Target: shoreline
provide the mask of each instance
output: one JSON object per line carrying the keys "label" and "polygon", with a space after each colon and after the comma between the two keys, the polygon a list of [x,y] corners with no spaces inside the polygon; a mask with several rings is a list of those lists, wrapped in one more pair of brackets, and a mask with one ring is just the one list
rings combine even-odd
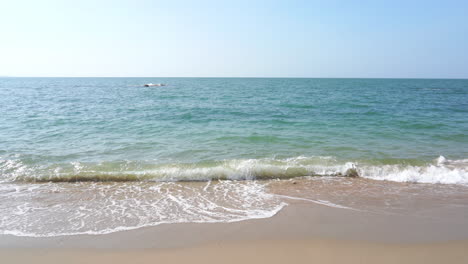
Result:
{"label": "shoreline", "polygon": [[385,243],[389,244],[410,243],[437,243],[455,241],[468,241],[468,223],[464,222],[464,217],[468,212],[463,212],[459,215],[446,216],[442,218],[435,218],[430,215],[444,214],[444,210],[439,209],[428,216],[420,216],[397,214],[385,214],[332,207],[302,200],[287,200],[288,204],[275,215],[268,218],[254,219],[225,223],[177,223],[143,227],[130,230],[119,231],[107,234],[87,235],[71,235],[48,237],[34,237],[7,235],[0,235],[0,249],[27,248],[108,248],[130,249],[169,248],[191,247],[220,242],[233,242],[263,240],[332,240],[359,241],[367,243]]}
{"label": "shoreline", "polygon": [[70,263],[152,263],[156,260],[166,263],[184,263],[189,261],[193,263],[237,263],[241,262],[254,263],[282,263],[289,261],[296,263],[309,263],[314,260],[323,263],[341,263],[345,261],[349,263],[438,263],[445,261],[451,263],[467,263],[468,256],[465,252],[468,247],[468,226],[463,215],[447,215],[443,218],[421,217],[410,215],[383,214],[336,208],[300,200],[288,200],[288,205],[272,217],[228,223],[196,223],[164,224],[102,235],[81,235],[40,238],[0,235],[0,258],[10,263]]}

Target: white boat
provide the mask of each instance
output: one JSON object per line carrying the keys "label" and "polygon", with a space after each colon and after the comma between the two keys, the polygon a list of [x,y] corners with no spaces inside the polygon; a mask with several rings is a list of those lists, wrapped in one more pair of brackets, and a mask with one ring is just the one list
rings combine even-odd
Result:
{"label": "white boat", "polygon": [[160,84],[162,83],[157,84],[149,83],[148,84],[144,84],[144,87],[161,86],[165,86],[165,84]]}

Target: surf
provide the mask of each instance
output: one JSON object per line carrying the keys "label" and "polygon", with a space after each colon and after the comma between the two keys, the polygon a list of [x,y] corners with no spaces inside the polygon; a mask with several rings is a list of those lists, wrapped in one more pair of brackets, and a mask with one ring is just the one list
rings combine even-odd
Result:
{"label": "surf", "polygon": [[29,183],[54,182],[163,182],[229,180],[253,180],[286,179],[298,177],[360,177],[369,179],[402,182],[445,184],[468,184],[468,159],[450,160],[442,156],[427,163],[410,161],[398,163],[391,161],[386,164],[381,161],[341,161],[331,157],[314,156],[314,157],[300,156],[282,159],[272,158],[248,159],[237,159],[188,163],[165,163],[161,164],[149,161],[119,161],[94,163],[90,162],[76,162],[54,164],[46,166],[27,164],[20,160],[0,159],[0,182],[25,182]]}

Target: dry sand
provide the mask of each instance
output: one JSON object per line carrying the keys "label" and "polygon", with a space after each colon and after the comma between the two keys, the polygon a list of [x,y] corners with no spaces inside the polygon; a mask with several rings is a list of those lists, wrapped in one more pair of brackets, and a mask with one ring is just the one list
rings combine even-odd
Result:
{"label": "dry sand", "polygon": [[[103,235],[90,235],[44,238],[33,238],[0,235],[0,263],[179,263],[351,263],[468,263],[468,224],[463,215],[438,217],[426,216],[422,217],[379,214],[327,207],[305,202],[293,202],[273,218],[244,221],[233,223],[203,224],[177,224],[163,225]],[[434,216],[445,212],[434,212]]]}
{"label": "dry sand", "polygon": [[386,244],[364,243],[345,241],[317,241],[311,240],[301,241],[297,240],[293,241],[281,240],[283,241],[252,241],[241,243],[220,243],[188,248],[165,249],[127,250],[41,250],[37,249],[25,251],[14,250],[1,252],[2,263],[111,263],[117,264],[122,263],[266,263],[414,263],[468,263],[468,242],[459,242],[428,244]]}

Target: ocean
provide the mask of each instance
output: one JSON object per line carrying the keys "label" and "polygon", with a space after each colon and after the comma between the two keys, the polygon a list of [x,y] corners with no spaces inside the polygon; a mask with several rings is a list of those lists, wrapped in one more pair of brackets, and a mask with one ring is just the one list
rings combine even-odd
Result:
{"label": "ocean", "polygon": [[[198,223],[229,222],[273,216],[294,199],[347,210],[363,210],[381,213],[412,213],[419,208],[400,206],[419,199],[432,206],[450,206],[468,210],[468,80],[404,79],[214,78],[0,78],[0,234],[40,237],[83,234],[101,234],[161,224],[194,222]],[[165,83],[160,87],[144,87],[144,83]]]}

